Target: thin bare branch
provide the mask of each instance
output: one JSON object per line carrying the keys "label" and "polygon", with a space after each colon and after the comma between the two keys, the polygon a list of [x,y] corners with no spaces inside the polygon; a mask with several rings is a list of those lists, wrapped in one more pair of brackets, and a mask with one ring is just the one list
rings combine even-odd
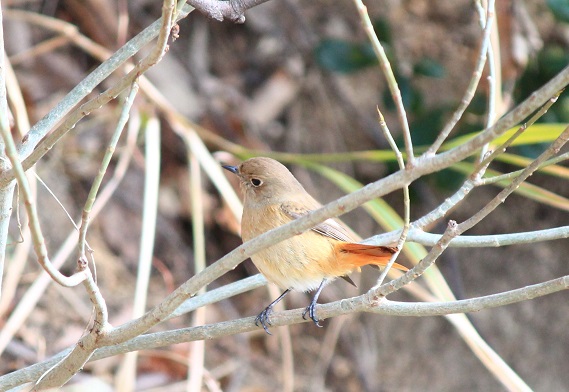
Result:
{"label": "thin bare branch", "polygon": [[[28,216],[28,222],[32,235],[35,253],[42,268],[59,284],[63,286],[70,287],[74,286],[82,282],[86,277],[85,271],[79,271],[68,277],[62,274],[54,267],[49,259],[44,237],[40,227],[39,218],[35,204],[33,194],[19,158],[14,140],[9,128],[5,128],[0,123],[0,131],[4,144],[6,154],[15,172],[18,184]],[[9,221],[9,219],[4,219],[1,221]],[[11,189],[11,187],[3,187],[6,188]],[[9,214],[4,216],[11,216]]]}
{"label": "thin bare branch", "polygon": [[[48,286],[52,281],[48,274],[41,274],[22,297],[17,305],[12,311],[10,316],[4,324],[2,330],[0,330],[0,354],[2,353],[14,335],[20,328],[34,308],[42,296]],[[118,161],[116,169],[97,199],[93,208],[92,215],[93,218],[99,214],[110,199],[125,176],[127,169],[132,158],[134,147],[135,149],[139,125],[138,117],[131,118],[128,128],[127,146],[123,149]],[[68,235],[63,244],[53,258],[53,263],[56,268],[60,268],[76,247],[77,237],[77,233],[73,231]]]}
{"label": "thin bare branch", "polygon": [[[33,126],[18,147],[19,156],[24,159],[23,166],[26,170],[32,166],[68,131],[83,117],[116,97],[120,92],[129,87],[136,78],[159,57],[149,58],[142,64],[138,64],[137,68],[132,71],[111,88],[97,98],[72,111],[89,93],[127,60],[138,52],[160,33],[162,25],[162,19],[155,22],[144,30],[122,47],[92,72],[67,94],[65,98],[60,102],[45,116]],[[13,170],[3,170],[0,176],[0,187],[7,185],[14,177]],[[192,11],[192,7],[184,6],[179,12],[177,20],[184,18]],[[52,132],[53,127],[65,117],[67,121]],[[160,46],[165,47],[166,43],[163,39]],[[170,26],[172,22],[166,21]]]}
{"label": "thin bare branch", "polygon": [[[11,304],[17,289],[18,284],[28,260],[31,247],[31,234],[27,222],[27,217],[22,217],[22,232],[22,242],[18,244],[11,258],[11,262],[7,267],[6,276],[3,280],[3,271],[0,271],[0,313],[0,318],[4,314]],[[29,119],[26,106],[19,83],[10,61],[6,60],[4,64],[6,88],[9,102],[12,108],[15,121],[15,129],[18,135],[22,136],[27,133],[30,127]],[[36,200],[37,194],[37,187],[33,177],[33,173],[28,173],[30,186],[34,200]],[[5,253],[6,238],[1,232],[4,229],[0,228],[0,255]],[[6,195],[11,194],[14,189],[5,189]],[[0,269],[3,269],[3,261],[0,259]],[[16,215],[19,216],[19,206],[17,206]],[[9,206],[11,206],[11,195],[10,196],[10,202]],[[4,190],[0,190],[0,193],[4,193]],[[7,212],[5,216],[9,216]],[[4,221],[1,225],[5,225]],[[2,240],[5,244],[1,244]],[[16,219],[20,222],[19,218]]]}
{"label": "thin bare branch", "polygon": [[[8,105],[6,85],[6,67],[7,59],[5,58],[6,54],[4,48],[4,31],[2,10],[0,8],[0,131],[3,137],[10,134],[10,126]],[[9,219],[0,219],[0,297],[2,292],[2,287],[3,275],[5,267],[6,251],[8,236]],[[13,198],[14,185],[10,186],[4,186],[0,187],[0,214],[3,216],[10,216]],[[5,141],[0,141],[0,172],[10,169],[10,164],[6,158]]]}
{"label": "thin bare branch", "polygon": [[[97,287],[93,280],[85,258],[81,257],[79,266],[82,267],[81,272],[86,272],[88,279],[87,291],[90,295],[91,300],[95,306],[95,324],[88,335],[84,336],[69,355],[48,372],[41,377],[36,384],[35,388],[40,389],[59,387],[65,383],[82,368],[84,364],[98,346],[97,342],[100,337],[104,336],[106,332],[110,327],[107,321],[107,316],[106,307],[103,299],[99,292]],[[167,40],[171,30],[175,3],[174,0],[164,0],[162,11],[162,21],[157,43],[152,53],[145,58],[139,65],[142,72],[158,62],[162,57],[167,49]],[[137,89],[133,86],[132,93],[132,98]],[[143,241],[143,247],[147,243]],[[133,73],[134,69],[128,76]]]}
{"label": "thin bare branch", "polygon": [[370,303],[381,301],[382,298],[400,289],[416,279],[424,273],[438,258],[446,249],[451,240],[460,234],[456,227],[456,222],[450,221],[445,231],[437,243],[432,247],[427,256],[409,271],[399,278],[393,280],[381,286],[370,289],[367,294]]}
{"label": "thin bare branch", "polygon": [[[497,183],[505,180],[509,180],[517,176],[524,170],[522,169],[505,174],[482,178],[478,180],[478,185],[484,185]],[[544,162],[539,166],[538,170],[545,168],[548,166],[558,164],[556,163],[562,162],[569,159],[569,152],[566,152]]]}
{"label": "thin bare branch", "polygon": [[[401,302],[391,301],[385,298],[371,306],[366,294],[325,304],[319,305],[318,314],[322,320],[340,315],[358,312],[369,312],[382,315],[416,317],[440,316],[453,314],[468,313],[508,305],[552,294],[569,288],[569,276],[564,276],[549,281],[495,294],[450,302]],[[255,330],[254,316],[215,324],[143,335],[123,343],[98,349],[89,360],[93,361],[125,353],[130,351],[156,348],[184,342],[217,338]],[[0,377],[0,388],[7,389],[32,381],[68,354],[67,350],[43,362],[15,372]],[[302,318],[303,308],[281,312],[276,312],[270,317],[274,327],[309,322]]]}
{"label": "thin bare branch", "polygon": [[357,8],[365,30],[371,43],[385,77],[396,107],[405,145],[407,157],[407,165],[412,166],[414,163],[414,157],[412,140],[405,110],[400,90],[398,86],[397,82],[389,61],[381,43],[376,34],[372,23],[367,12],[367,7],[364,5],[362,0],[354,0],[355,4]]}
{"label": "thin bare branch", "polygon": [[131,90],[126,99],[123,105],[117,125],[109,143],[102,161],[97,175],[93,182],[83,209],[81,226],[79,230],[79,241],[78,243],[79,257],[86,257],[85,253],[86,237],[91,217],[90,216],[91,212],[104,177],[106,173],[112,157],[123,130],[129,118],[130,110],[133,104],[135,98],[138,92],[138,83],[135,81],[131,87]]}
{"label": "thin bare branch", "polygon": [[509,186],[502,191],[479,211],[467,220],[457,225],[455,222],[451,221],[448,228],[440,239],[425,258],[419,264],[399,278],[375,290],[370,290],[370,300],[378,300],[381,296],[385,296],[399,289],[422,274],[436,259],[446,248],[452,239],[473,227],[477,224],[501,204],[505,201],[508,196],[539,167],[539,164],[558,152],[561,148],[569,139],[569,126],[565,131],[557,138],[553,144],[524,170],[521,175],[514,180]]}
{"label": "thin bare branch", "polygon": [[548,111],[551,106],[556,103],[559,97],[562,92],[562,89],[549,99],[526,123],[522,124],[514,134],[500,146],[490,153],[485,156],[478,165],[478,167],[488,165],[492,161],[500,154],[506,151],[507,148],[527,129],[532,125]]}
{"label": "thin bare branch", "polygon": [[488,0],[488,9],[486,15],[485,25],[481,42],[479,54],[476,66],[468,86],[459,106],[453,114],[451,118],[440,133],[435,141],[428,149],[424,155],[428,155],[436,153],[452,131],[462,116],[464,112],[469,105],[475,93],[480,80],[486,59],[486,55],[488,50],[493,22],[495,16],[494,5],[494,0]]}
{"label": "thin bare branch", "polygon": [[[405,185],[403,188],[404,214],[404,225],[397,243],[397,251],[393,254],[388,263],[381,273],[377,280],[375,287],[381,286],[389,271],[395,262],[402,250],[410,227],[410,209],[409,186]],[[378,107],[377,109],[379,117],[379,123],[384,135],[395,154],[400,170],[405,170],[405,165],[403,157],[392,136],[381,112]]]}
{"label": "thin bare branch", "polygon": [[515,178],[509,186],[500,192],[497,196],[484,206],[481,210],[459,225],[460,234],[471,228],[483,219],[499,205],[504,202],[507,197],[524,181],[536,171],[542,163],[552,156],[558,153],[561,148],[569,139],[569,127],[567,127],[555,141],[536,159],[527,167],[522,172],[519,176]]}
{"label": "thin bare branch", "polygon": [[[517,244],[527,244],[569,238],[569,226],[562,226],[555,228],[525,232],[505,234],[468,236],[462,235],[455,238],[450,242],[449,247],[461,248],[462,247],[499,247]],[[434,246],[440,238],[441,234],[434,234],[425,232],[419,228],[411,228],[407,237],[407,241],[418,243],[425,246]],[[401,230],[395,231],[375,236],[365,241],[364,243],[379,245],[383,245],[395,242],[401,235]]]}
{"label": "thin bare branch", "polygon": [[[204,217],[204,208],[202,191],[203,187],[199,161],[189,150],[187,151],[189,181],[190,187],[189,191],[192,214],[192,226],[194,253],[194,272],[201,272],[206,266],[206,251]],[[203,383],[205,354],[205,342],[201,341],[196,341],[191,344],[188,351],[188,371],[187,386],[186,390],[189,392],[200,392]],[[206,308],[200,308],[193,314],[192,326],[202,325],[206,323]],[[202,295],[207,291],[205,287],[200,290],[199,294]]]}

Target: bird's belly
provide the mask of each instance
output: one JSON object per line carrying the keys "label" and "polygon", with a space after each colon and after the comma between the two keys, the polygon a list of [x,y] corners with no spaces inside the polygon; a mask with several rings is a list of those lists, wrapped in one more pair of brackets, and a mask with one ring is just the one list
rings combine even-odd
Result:
{"label": "bird's belly", "polygon": [[308,232],[281,242],[255,254],[251,258],[256,267],[269,281],[284,289],[291,289],[299,291],[310,291],[318,288],[324,278],[331,280],[337,276],[330,268],[333,255],[333,245],[328,241],[323,241],[319,234]]}
{"label": "bird's belly", "polygon": [[[353,268],[347,268],[339,264],[334,247],[337,241],[311,230],[290,238],[267,248],[250,257],[258,270],[271,282],[284,289],[291,289],[299,291],[310,291],[318,288],[323,279],[333,280],[335,278],[349,273]],[[257,209],[246,209],[243,215],[242,226],[242,235],[243,241],[247,241],[284,224],[289,223],[290,219],[282,214],[279,205],[276,204]],[[273,219],[267,219],[268,215]]]}

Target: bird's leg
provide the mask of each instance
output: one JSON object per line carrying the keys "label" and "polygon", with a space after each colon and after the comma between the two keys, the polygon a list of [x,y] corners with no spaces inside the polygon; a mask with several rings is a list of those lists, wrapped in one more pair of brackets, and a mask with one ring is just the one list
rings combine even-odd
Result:
{"label": "bird's leg", "polygon": [[267,334],[271,335],[268,328],[271,324],[270,319],[270,315],[273,309],[273,306],[283,299],[291,290],[287,289],[275,300],[269,305],[256,317],[255,321],[255,325],[257,326],[261,325],[264,329]]}
{"label": "bird's leg", "polygon": [[323,279],[314,296],[310,304],[305,310],[302,315],[305,320],[307,312],[309,316],[313,321],[317,327],[322,327],[319,323],[318,317],[317,319],[315,309],[317,302],[319,296],[324,286],[327,281],[327,279]]}

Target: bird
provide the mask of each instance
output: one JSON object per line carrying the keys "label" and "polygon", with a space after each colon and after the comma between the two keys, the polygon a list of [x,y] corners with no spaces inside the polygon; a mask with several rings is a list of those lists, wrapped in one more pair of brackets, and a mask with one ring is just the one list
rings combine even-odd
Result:
{"label": "bird", "polygon": [[[397,248],[392,247],[358,244],[358,236],[338,218],[330,218],[307,231],[264,249],[251,256],[251,260],[259,271],[270,282],[275,284],[285,291],[256,317],[255,324],[262,327],[269,335],[270,317],[274,306],[291,291],[310,292],[316,290],[310,304],[302,314],[305,320],[307,313],[317,327],[321,327],[316,312],[317,300],[324,286],[337,278],[342,278],[352,285],[356,286],[348,274],[366,265],[378,267],[386,266]],[[241,227],[241,236],[244,243],[264,233],[301,217],[323,206],[311,196],[289,170],[279,162],[269,157],[255,157],[244,161],[238,166],[222,165],[223,168],[238,176],[244,197]],[[394,262],[393,267],[403,271],[409,270],[404,266]]]}

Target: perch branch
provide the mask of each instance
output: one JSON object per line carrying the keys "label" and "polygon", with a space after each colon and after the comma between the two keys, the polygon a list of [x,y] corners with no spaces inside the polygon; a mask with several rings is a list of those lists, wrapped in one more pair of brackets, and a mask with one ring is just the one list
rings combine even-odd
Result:
{"label": "perch branch", "polygon": [[[359,296],[319,305],[318,314],[322,320],[340,315],[358,312],[368,312],[378,314],[394,316],[419,317],[440,316],[454,314],[475,312],[516,303],[552,294],[569,288],[569,276],[564,276],[559,278],[536,284],[495,294],[450,302],[400,302],[383,299],[376,305],[370,307],[365,294]],[[255,330],[254,317],[248,317],[219,323],[164,332],[160,332],[142,335],[123,343],[98,349],[89,360],[93,361],[121,354],[132,351],[156,348],[190,341],[219,338]],[[5,390],[32,381],[67,355],[70,350],[66,350],[45,361],[0,377],[0,389]],[[302,318],[303,308],[272,313],[271,320],[274,327],[309,322]]]}

